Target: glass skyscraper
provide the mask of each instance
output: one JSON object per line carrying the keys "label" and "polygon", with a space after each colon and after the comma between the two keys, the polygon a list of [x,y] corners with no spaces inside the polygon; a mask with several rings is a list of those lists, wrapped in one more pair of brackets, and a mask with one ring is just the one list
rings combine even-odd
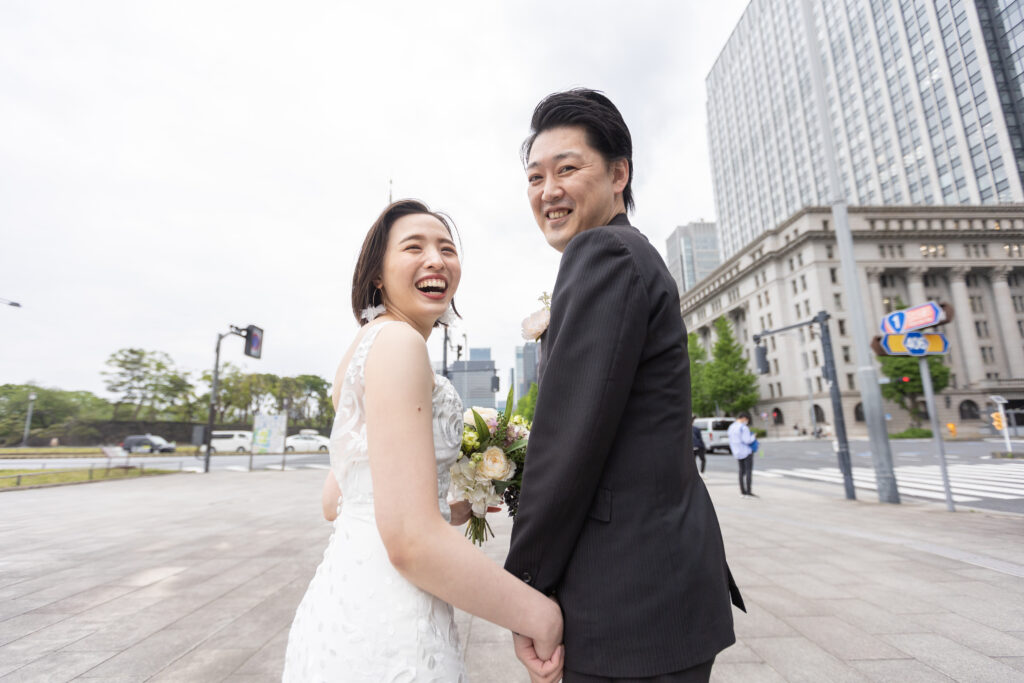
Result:
{"label": "glass skyscraper", "polygon": [[[1024,166],[1024,29],[1023,0],[978,2],[959,0],[813,0],[818,43],[815,53],[823,58],[830,117],[846,201],[852,205],[992,204],[1024,201],[1021,170]],[[752,0],[706,79],[709,138],[722,258],[728,259],[761,234],[781,224],[804,207],[827,205],[830,197],[801,14],[801,0]]]}
{"label": "glass skyscraper", "polygon": [[667,262],[669,270],[676,282],[680,294],[690,289],[698,282],[715,270],[720,263],[718,238],[715,223],[699,221],[690,223],[684,226],[679,226],[671,233],[666,242]]}

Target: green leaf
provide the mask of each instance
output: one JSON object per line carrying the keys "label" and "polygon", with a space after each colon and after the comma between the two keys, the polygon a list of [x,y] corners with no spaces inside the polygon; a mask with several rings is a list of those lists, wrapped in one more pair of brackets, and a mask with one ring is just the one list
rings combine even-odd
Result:
{"label": "green leaf", "polygon": [[480,446],[483,450],[487,446],[491,439],[490,431],[484,419],[473,409],[471,409],[474,418],[476,430],[480,441]]}
{"label": "green leaf", "polygon": [[492,480],[492,482],[494,489],[497,494],[502,494],[508,487],[514,483],[513,481]]}
{"label": "green leaf", "polygon": [[504,449],[507,455],[511,453],[527,447],[528,443],[528,439],[523,438],[516,441]]}
{"label": "green leaf", "polygon": [[505,408],[502,412],[498,425],[498,433],[504,433],[507,429],[508,424],[513,412],[514,389],[514,385],[511,385],[506,399]]}

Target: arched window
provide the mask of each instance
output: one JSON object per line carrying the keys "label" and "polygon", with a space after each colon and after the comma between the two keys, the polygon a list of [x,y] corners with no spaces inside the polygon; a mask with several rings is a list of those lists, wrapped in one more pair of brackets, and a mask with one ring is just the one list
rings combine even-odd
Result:
{"label": "arched window", "polygon": [[978,405],[973,400],[964,400],[959,405],[959,414],[961,419],[966,420],[976,420],[980,419],[980,413]]}
{"label": "arched window", "polygon": [[773,424],[778,425],[784,424],[784,417],[782,412],[780,408],[776,407],[772,409]]}
{"label": "arched window", "polygon": [[813,408],[814,415],[816,423],[822,423],[826,422],[825,411],[818,405],[814,403]]}
{"label": "arched window", "polygon": [[864,413],[862,403],[858,403],[855,407],[854,413],[856,422],[865,422]]}

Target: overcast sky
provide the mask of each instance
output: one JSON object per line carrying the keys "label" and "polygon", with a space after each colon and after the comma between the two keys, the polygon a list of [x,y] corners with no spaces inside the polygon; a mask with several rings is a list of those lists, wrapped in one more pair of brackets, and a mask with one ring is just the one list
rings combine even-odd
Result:
{"label": "overcast sky", "polygon": [[[416,197],[452,215],[462,234],[464,272],[457,299],[470,347],[492,347],[505,392],[523,317],[540,307],[536,297],[553,286],[560,256],[546,245],[530,213],[518,150],[536,102],[550,92],[581,85],[605,91],[620,108],[633,134],[637,225],[661,252],[674,225],[715,217],[705,122],[705,78],[748,0],[632,2],[521,0],[513,2],[253,2],[181,1],[159,3],[10,0],[0,4],[0,297],[19,301],[23,308],[0,306],[0,384],[28,382],[107,395],[101,373],[108,355],[125,346],[164,351],[183,369],[198,372],[212,367],[215,338],[231,324],[266,328],[262,360],[243,357],[241,338],[225,339],[221,357],[250,371],[332,376],[357,327],[349,307],[352,270],[364,234],[386,203],[390,177],[395,198]],[[439,333],[429,341],[433,359],[441,360]]]}

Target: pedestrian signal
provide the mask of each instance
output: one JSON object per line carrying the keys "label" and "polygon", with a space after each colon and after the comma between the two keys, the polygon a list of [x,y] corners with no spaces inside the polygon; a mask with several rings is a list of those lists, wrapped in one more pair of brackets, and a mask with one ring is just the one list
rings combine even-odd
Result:
{"label": "pedestrian signal", "polygon": [[1005,427],[1002,414],[998,412],[991,413],[992,425],[997,431],[1002,431]]}
{"label": "pedestrian signal", "polygon": [[767,348],[759,344],[755,346],[755,354],[756,366],[759,374],[770,374],[770,368],[767,356]]}
{"label": "pedestrian signal", "polygon": [[903,376],[902,375],[901,380],[903,383],[909,383],[910,381],[910,377],[908,376]]}

